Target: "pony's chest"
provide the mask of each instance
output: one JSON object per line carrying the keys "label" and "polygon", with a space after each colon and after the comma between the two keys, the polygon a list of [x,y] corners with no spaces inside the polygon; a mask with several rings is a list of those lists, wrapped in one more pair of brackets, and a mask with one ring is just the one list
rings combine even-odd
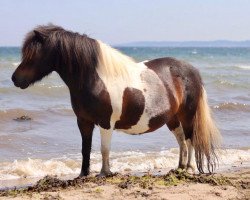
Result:
{"label": "pony's chest", "polygon": [[107,91],[103,86],[101,89],[93,88],[90,92],[89,90],[83,91],[82,91],[76,95],[75,94],[71,94],[71,100],[73,109],[78,118],[82,118],[86,120],[94,122],[97,125],[101,126],[102,128],[109,129],[111,128],[110,123],[110,119],[113,111],[112,110],[111,102],[110,97]]}

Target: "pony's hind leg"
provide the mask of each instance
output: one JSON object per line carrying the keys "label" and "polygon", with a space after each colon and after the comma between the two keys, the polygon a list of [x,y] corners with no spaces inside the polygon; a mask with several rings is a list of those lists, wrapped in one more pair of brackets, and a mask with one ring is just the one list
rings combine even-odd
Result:
{"label": "pony's hind leg", "polygon": [[100,128],[101,138],[101,146],[102,162],[102,166],[101,171],[99,175],[100,177],[107,176],[111,175],[113,173],[110,170],[109,157],[111,142],[112,133],[112,129],[107,130],[105,129]]}
{"label": "pony's hind leg", "polygon": [[185,135],[182,127],[181,124],[171,132],[175,133],[174,134],[176,138],[179,145],[180,150],[179,159],[179,163],[178,168],[185,169],[186,169],[188,160],[187,155],[188,157],[188,149],[187,144],[185,139]]}
{"label": "pony's hind leg", "polygon": [[193,173],[195,172],[195,168],[193,164],[193,158],[194,148],[192,142],[193,129],[193,125],[194,113],[189,111],[186,107],[186,109],[183,113],[180,113],[178,117],[179,118],[183,128],[183,130],[185,141],[186,144],[188,149],[188,153],[187,168],[186,168],[189,173]]}
{"label": "pony's hind leg", "polygon": [[193,162],[193,158],[194,148],[192,144],[191,139],[187,139],[186,141],[188,149],[188,155],[187,168],[187,172],[191,174],[195,172],[195,167],[193,166],[195,166]]}

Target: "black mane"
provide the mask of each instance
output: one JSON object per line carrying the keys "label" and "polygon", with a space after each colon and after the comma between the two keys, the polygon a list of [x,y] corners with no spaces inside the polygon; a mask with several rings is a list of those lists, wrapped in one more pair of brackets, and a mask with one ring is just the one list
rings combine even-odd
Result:
{"label": "black mane", "polygon": [[[23,57],[32,56],[34,52],[37,52],[37,49],[41,47],[48,55],[48,57],[54,60],[50,62],[55,65],[56,70],[60,73],[62,73],[69,77],[73,76],[73,80],[77,80],[80,86],[82,85],[84,80],[85,80],[89,77],[89,73],[93,72],[97,66],[98,62],[99,48],[97,41],[91,38],[84,34],[82,35],[76,32],[73,32],[66,30],[59,26],[52,25],[39,26],[29,33],[25,39],[22,51],[23,53]],[[41,37],[37,37],[36,32],[38,32]]]}

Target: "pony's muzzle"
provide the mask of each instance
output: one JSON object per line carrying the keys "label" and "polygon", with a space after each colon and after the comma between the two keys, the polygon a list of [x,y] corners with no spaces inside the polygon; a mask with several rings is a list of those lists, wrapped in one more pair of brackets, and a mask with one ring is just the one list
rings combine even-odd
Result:
{"label": "pony's muzzle", "polygon": [[28,81],[25,79],[25,77],[18,76],[14,73],[12,76],[12,80],[14,84],[16,87],[20,87],[22,89],[26,89],[29,85]]}

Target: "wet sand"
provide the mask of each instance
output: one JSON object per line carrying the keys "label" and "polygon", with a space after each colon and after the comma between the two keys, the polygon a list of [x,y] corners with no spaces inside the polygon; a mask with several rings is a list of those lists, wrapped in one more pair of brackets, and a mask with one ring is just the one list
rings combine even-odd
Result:
{"label": "wet sand", "polygon": [[91,200],[96,199],[153,199],[169,200],[202,199],[210,200],[223,199],[250,199],[250,168],[245,168],[223,173],[216,174],[212,176],[200,175],[189,175],[185,172],[181,171],[174,171],[170,172],[166,175],[157,176],[149,174],[143,174],[143,176],[132,176],[127,174],[123,175],[119,174],[115,176],[107,178],[97,178],[93,176],[84,179],[62,180],[52,177],[47,177],[41,180],[34,186],[23,190],[1,191],[0,194],[0,199],[72,199],[87,199]]}

